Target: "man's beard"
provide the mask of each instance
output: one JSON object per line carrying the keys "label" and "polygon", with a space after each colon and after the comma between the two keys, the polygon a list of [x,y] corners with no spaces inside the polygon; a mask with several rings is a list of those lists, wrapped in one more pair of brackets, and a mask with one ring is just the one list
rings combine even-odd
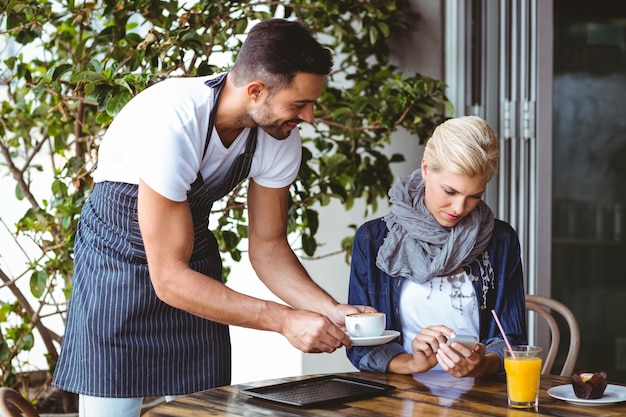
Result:
{"label": "man's beard", "polygon": [[291,133],[291,130],[287,130],[283,128],[284,123],[288,122],[295,123],[300,123],[302,120],[296,119],[287,121],[283,123],[276,122],[274,116],[271,112],[266,100],[263,106],[248,113],[248,117],[250,121],[262,129],[276,139],[283,140],[289,137]]}

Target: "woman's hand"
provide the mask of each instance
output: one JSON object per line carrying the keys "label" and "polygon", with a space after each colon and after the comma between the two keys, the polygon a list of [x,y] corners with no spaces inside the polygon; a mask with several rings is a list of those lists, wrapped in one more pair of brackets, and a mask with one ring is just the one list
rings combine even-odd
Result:
{"label": "woman's hand", "polygon": [[415,372],[423,372],[428,370],[435,366],[438,362],[437,353],[441,348],[441,346],[446,344],[448,336],[452,334],[452,330],[445,326],[441,325],[435,325],[423,328],[415,337],[411,343],[413,360],[418,370]]}
{"label": "woman's hand", "polygon": [[487,367],[487,361],[485,355],[486,346],[480,343],[476,344],[472,350],[457,343],[453,343],[451,347],[446,344],[442,345],[437,353],[437,360],[443,370],[456,377],[478,377],[484,374]]}
{"label": "woman's hand", "polygon": [[416,335],[411,344],[413,353],[397,355],[389,364],[388,371],[402,374],[406,374],[426,372],[438,364],[448,373],[456,377],[477,377],[497,373],[500,368],[500,357],[494,353],[486,354],[486,346],[478,342],[473,349],[469,349],[454,341],[451,346],[447,346],[447,340],[454,332],[446,326],[440,325],[432,325],[424,328]]}
{"label": "woman's hand", "polygon": [[424,327],[414,338],[411,343],[412,353],[397,355],[390,363],[388,367],[389,372],[404,374],[408,374],[425,372],[436,366],[438,362],[437,353],[441,345],[445,345],[447,339],[446,335],[453,334],[452,330],[442,325]]}

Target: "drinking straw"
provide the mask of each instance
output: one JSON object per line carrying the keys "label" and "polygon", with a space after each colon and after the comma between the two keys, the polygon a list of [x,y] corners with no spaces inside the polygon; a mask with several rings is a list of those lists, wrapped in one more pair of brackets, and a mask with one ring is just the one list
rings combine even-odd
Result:
{"label": "drinking straw", "polygon": [[510,343],[505,332],[504,331],[499,319],[495,311],[495,310],[492,309],[491,311],[496,323],[500,330],[506,344],[510,352],[512,357],[516,357]]}

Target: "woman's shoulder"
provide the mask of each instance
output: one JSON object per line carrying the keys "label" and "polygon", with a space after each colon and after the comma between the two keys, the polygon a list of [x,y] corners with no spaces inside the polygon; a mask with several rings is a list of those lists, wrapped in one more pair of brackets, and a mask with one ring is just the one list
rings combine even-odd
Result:
{"label": "woman's shoulder", "polygon": [[380,217],[364,222],[357,230],[356,234],[362,237],[366,237],[368,236],[378,238],[383,238],[386,236],[388,229],[384,217]]}
{"label": "woman's shoulder", "polygon": [[499,219],[495,219],[494,229],[492,234],[491,243],[492,247],[500,248],[501,249],[504,247],[509,247],[512,245],[519,246],[519,238],[517,233],[515,229],[507,222]]}
{"label": "woman's shoulder", "polygon": [[503,220],[495,219],[493,231],[493,235],[496,236],[506,237],[518,239],[517,231],[508,223]]}
{"label": "woman's shoulder", "polygon": [[517,236],[517,233],[513,227],[507,222],[499,219],[495,219],[494,224],[494,234],[513,235]]}
{"label": "woman's shoulder", "polygon": [[365,222],[358,227],[354,236],[354,247],[364,248],[369,247],[377,249],[382,245],[387,235],[388,229],[384,217],[380,217]]}

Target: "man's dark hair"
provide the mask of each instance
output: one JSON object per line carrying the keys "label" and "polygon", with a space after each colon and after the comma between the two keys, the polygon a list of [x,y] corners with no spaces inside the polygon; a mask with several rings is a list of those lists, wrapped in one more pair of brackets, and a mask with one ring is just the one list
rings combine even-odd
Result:
{"label": "man's dark hair", "polygon": [[265,83],[268,88],[279,90],[290,86],[295,75],[299,72],[326,75],[330,73],[333,63],[332,53],[317,41],[309,30],[299,22],[276,18],[262,21],[253,26],[244,42],[231,71],[235,85],[241,86],[250,81],[257,79]]}

